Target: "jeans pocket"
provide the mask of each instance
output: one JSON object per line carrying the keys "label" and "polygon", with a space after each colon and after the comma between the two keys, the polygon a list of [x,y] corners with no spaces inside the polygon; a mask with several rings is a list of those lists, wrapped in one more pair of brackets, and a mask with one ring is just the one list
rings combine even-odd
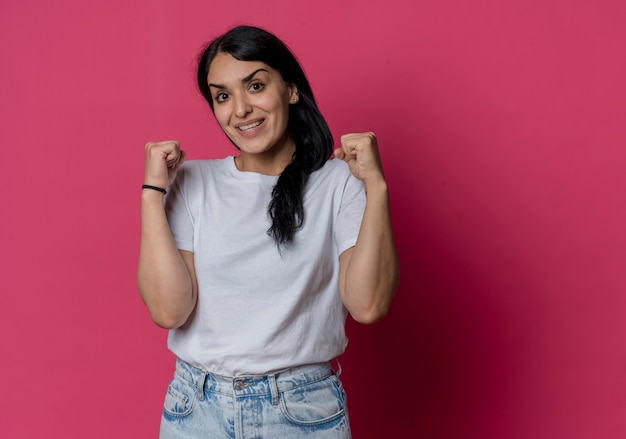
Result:
{"label": "jeans pocket", "polygon": [[321,381],[313,383],[283,392],[280,399],[283,415],[292,423],[303,426],[311,426],[331,422],[345,416],[345,394],[341,385],[338,379],[335,375],[331,376]]}
{"label": "jeans pocket", "polygon": [[179,375],[175,374],[173,379],[169,382],[164,404],[164,414],[170,417],[179,418],[187,416],[193,411],[196,403],[198,390],[195,385],[183,379]]}

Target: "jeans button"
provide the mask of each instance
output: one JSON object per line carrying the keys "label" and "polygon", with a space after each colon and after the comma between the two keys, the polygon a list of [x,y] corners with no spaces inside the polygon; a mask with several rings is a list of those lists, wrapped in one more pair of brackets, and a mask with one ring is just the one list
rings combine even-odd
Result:
{"label": "jeans button", "polygon": [[239,391],[244,389],[245,385],[243,381],[241,380],[236,380],[234,383],[234,388]]}

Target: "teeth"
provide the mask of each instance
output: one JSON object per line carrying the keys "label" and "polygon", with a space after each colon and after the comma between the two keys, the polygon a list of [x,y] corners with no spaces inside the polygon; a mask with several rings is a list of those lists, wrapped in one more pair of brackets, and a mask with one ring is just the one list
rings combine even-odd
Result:
{"label": "teeth", "polygon": [[244,131],[252,129],[259,125],[260,125],[261,122],[255,122],[248,125],[238,127],[240,131],[241,130]]}

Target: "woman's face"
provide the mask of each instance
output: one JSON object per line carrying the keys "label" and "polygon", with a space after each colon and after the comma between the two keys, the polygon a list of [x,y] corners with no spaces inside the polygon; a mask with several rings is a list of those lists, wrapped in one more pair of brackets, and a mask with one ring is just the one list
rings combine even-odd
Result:
{"label": "woman's face", "polygon": [[260,61],[240,61],[228,54],[220,53],[212,60],[207,79],[213,103],[214,114],[219,124],[228,137],[241,149],[241,155],[255,155],[267,158],[281,156],[290,160],[296,145],[287,133],[289,105],[298,99],[296,86],[285,83],[279,72]]}

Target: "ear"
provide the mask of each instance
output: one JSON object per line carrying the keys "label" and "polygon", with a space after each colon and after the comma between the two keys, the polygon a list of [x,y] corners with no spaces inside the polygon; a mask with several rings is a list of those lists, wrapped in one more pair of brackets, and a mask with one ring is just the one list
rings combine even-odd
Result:
{"label": "ear", "polygon": [[289,103],[292,104],[296,104],[299,100],[299,93],[296,86],[293,84],[289,84],[289,86],[290,92],[289,90],[290,96]]}

